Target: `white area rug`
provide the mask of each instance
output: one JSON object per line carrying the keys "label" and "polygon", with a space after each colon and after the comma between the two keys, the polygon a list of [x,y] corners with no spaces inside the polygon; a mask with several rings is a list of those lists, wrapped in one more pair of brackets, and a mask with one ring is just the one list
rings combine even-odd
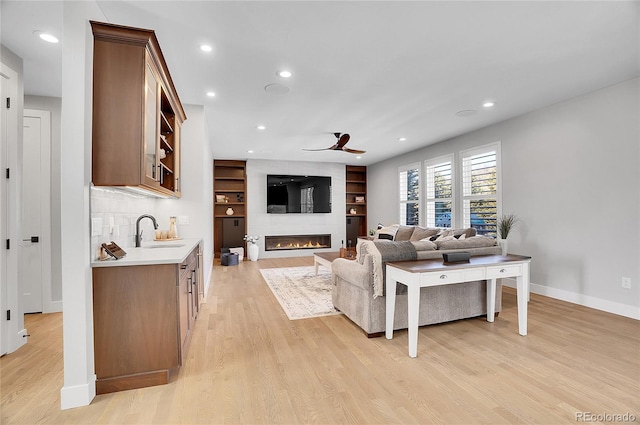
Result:
{"label": "white area rug", "polygon": [[341,314],[333,307],[331,296],[331,272],[324,267],[320,267],[316,277],[313,266],[307,267],[273,268],[260,270],[265,280],[290,320]]}

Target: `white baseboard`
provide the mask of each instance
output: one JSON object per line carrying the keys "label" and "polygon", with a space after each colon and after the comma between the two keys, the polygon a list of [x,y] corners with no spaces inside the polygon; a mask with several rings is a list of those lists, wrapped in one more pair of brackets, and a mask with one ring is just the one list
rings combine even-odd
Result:
{"label": "white baseboard", "polygon": [[53,313],[62,312],[63,310],[63,301],[61,300],[59,301],[53,301],[48,304],[45,308],[43,312],[44,313]]}
{"label": "white baseboard", "polygon": [[[577,293],[532,283],[530,285],[530,292],[537,294],[583,306],[638,320],[640,320],[640,308],[633,306],[602,299]],[[503,279],[502,281],[504,286],[515,288],[515,279]]]}
{"label": "white baseboard", "polygon": [[206,303],[210,286],[213,271],[214,263],[215,262],[211,261],[210,267],[205,276],[204,294],[204,298],[203,302]]}
{"label": "white baseboard", "polygon": [[85,384],[68,387],[63,387],[60,392],[61,396],[61,410],[64,410],[89,405],[96,395],[95,376],[93,374],[93,381],[89,382]]}

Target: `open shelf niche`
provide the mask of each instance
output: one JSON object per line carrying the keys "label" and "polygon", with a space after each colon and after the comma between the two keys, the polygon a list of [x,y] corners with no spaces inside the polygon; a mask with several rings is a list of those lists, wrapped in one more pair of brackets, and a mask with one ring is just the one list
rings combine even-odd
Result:
{"label": "open shelf niche", "polygon": [[358,236],[366,236],[368,231],[367,224],[367,170],[366,166],[358,166],[346,165],[346,200],[345,204],[346,214],[346,243],[351,240],[351,246],[355,247]]}
{"label": "open shelf niche", "polygon": [[246,242],[242,239],[246,233],[246,161],[236,160],[214,160],[214,195],[213,199],[214,205],[214,249],[215,257],[219,259],[222,247],[244,247],[246,256]]}

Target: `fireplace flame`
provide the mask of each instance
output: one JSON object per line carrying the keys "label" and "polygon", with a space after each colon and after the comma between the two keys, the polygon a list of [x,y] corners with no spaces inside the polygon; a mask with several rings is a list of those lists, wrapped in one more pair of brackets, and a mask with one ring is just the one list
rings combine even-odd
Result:
{"label": "fireplace flame", "polygon": [[276,250],[299,249],[329,248],[331,246],[329,237],[331,235],[320,235],[326,239],[314,237],[317,235],[311,235],[312,239],[307,239],[307,241],[299,237],[296,241],[296,236],[292,236],[289,240],[282,238],[269,242],[270,237],[266,237],[265,248],[267,250]]}

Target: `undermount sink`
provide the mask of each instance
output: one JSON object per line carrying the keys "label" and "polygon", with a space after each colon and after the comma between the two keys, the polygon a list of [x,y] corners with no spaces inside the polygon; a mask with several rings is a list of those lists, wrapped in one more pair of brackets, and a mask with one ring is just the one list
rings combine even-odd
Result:
{"label": "undermount sink", "polygon": [[177,248],[185,246],[184,244],[163,244],[161,245],[154,245],[144,246],[144,248],[152,249],[161,248]]}

